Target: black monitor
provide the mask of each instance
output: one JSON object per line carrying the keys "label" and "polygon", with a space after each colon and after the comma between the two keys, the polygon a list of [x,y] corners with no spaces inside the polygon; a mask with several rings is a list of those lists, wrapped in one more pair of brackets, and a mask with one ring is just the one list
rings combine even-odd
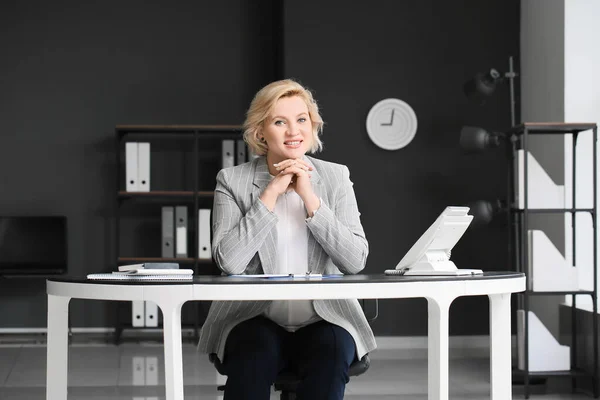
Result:
{"label": "black monitor", "polygon": [[18,217],[14,216],[6,217],[0,216],[0,275],[50,275],[63,274],[67,272],[67,221],[65,216],[34,216]]}

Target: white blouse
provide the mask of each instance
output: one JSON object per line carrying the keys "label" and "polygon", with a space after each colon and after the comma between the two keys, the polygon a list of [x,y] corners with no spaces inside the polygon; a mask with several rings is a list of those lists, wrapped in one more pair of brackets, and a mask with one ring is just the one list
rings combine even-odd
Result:
{"label": "white blouse", "polygon": [[[303,201],[295,191],[291,190],[278,197],[274,211],[278,218],[277,227],[277,269],[274,273],[293,274],[303,274],[309,271],[308,264],[308,229],[306,225],[307,213]],[[275,300],[264,313],[265,316],[288,331],[293,332],[302,327],[321,319],[315,312],[312,300]]]}

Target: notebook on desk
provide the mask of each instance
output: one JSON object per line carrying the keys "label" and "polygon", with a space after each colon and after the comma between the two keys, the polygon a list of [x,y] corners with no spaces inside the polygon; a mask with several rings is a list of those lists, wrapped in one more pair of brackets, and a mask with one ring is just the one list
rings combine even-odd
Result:
{"label": "notebook on desk", "polygon": [[460,239],[472,221],[473,216],[468,215],[469,207],[448,206],[410,249],[393,270],[386,270],[385,275],[428,276],[466,276],[483,274],[483,270],[475,269],[458,269],[450,259],[452,249]]}

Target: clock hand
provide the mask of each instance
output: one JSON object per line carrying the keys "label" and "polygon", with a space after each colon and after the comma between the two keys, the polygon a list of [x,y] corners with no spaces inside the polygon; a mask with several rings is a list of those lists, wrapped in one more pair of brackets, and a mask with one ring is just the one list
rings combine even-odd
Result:
{"label": "clock hand", "polygon": [[384,126],[389,126],[393,125],[394,113],[395,109],[392,109],[391,119],[389,123],[382,123],[379,125]]}

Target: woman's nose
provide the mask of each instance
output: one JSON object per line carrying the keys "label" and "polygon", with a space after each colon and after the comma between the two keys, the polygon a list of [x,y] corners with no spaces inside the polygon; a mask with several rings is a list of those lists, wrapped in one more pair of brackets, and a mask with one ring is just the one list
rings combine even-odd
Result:
{"label": "woman's nose", "polygon": [[289,135],[295,135],[298,131],[299,133],[299,125],[295,123],[290,123],[289,125],[288,123],[288,128],[286,133]]}

